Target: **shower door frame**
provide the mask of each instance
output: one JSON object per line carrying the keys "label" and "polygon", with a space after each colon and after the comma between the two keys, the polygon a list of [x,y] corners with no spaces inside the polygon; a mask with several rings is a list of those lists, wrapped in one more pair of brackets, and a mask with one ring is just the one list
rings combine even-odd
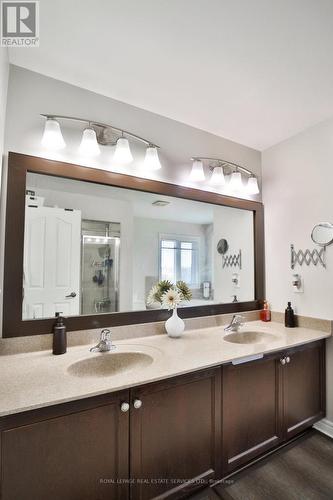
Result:
{"label": "shower door frame", "polygon": [[[111,314],[116,312],[119,307],[119,286],[120,278],[119,274],[120,270],[119,263],[120,265],[120,257],[121,235],[121,224],[118,222],[107,221],[103,220],[89,219],[82,219],[82,226],[83,222],[103,224],[106,226],[111,224],[115,224],[119,225],[120,229],[119,234],[119,244],[116,250],[117,264],[117,269],[115,272],[115,278],[114,283],[115,281],[116,296],[115,305],[116,311],[109,312],[111,311],[106,312],[106,314]],[[81,268],[80,277],[81,285],[80,283],[81,297],[80,314],[83,314],[83,284],[84,250],[84,245],[83,241],[84,239],[83,230],[81,225]],[[103,235],[98,237],[103,238]],[[112,237],[115,239],[118,237]],[[96,314],[101,314],[99,313],[96,312]]]}

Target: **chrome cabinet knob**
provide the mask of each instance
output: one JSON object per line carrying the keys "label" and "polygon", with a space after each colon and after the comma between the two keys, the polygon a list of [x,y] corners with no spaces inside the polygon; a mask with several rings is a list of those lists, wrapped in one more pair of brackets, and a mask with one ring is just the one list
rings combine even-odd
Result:
{"label": "chrome cabinet knob", "polygon": [[140,409],[142,406],[142,401],[140,399],[136,399],[133,401],[133,405],[135,409]]}
{"label": "chrome cabinet knob", "polygon": [[285,359],[287,364],[289,364],[291,360],[289,356],[288,355]]}
{"label": "chrome cabinet knob", "polygon": [[281,365],[285,365],[286,363],[286,358],[281,358],[280,361]]}
{"label": "chrome cabinet knob", "polygon": [[125,413],[129,411],[130,407],[129,403],[125,402],[123,402],[120,407],[121,411]]}

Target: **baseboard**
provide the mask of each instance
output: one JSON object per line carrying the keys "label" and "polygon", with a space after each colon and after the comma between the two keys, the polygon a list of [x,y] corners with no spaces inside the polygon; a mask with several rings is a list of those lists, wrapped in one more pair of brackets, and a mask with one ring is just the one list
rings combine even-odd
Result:
{"label": "baseboard", "polygon": [[323,419],[313,425],[314,428],[319,431],[327,435],[332,438],[333,438],[333,422],[327,419]]}

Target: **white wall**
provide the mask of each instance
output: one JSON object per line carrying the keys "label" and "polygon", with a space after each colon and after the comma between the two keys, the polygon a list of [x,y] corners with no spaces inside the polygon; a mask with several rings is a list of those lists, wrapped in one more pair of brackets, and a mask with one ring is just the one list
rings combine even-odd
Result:
{"label": "white wall", "polygon": [[[10,151],[51,158],[41,147],[40,142],[45,119],[40,117],[40,113],[50,113],[76,116],[113,124],[149,139],[161,147],[160,156],[163,168],[151,177],[177,184],[187,184],[191,165],[190,157],[204,155],[221,158],[246,166],[256,174],[261,182],[261,159],[258,151],[178,122],[83,89],[16,66],[10,66],[6,119],[4,151],[5,155]],[[82,164],[86,163],[77,155],[77,149],[80,139],[81,131],[77,124],[67,122],[62,128],[68,146],[64,151],[52,157],[60,160]],[[104,148],[99,158],[89,161],[89,166],[105,168],[111,164],[112,148]],[[0,241],[4,243],[4,225],[6,190],[6,161],[4,165],[3,188],[1,195],[2,219],[0,230]],[[131,149],[139,161],[125,171],[140,176],[138,168],[144,154],[144,149],[138,144]],[[0,256],[0,274],[3,270],[3,250]],[[2,287],[2,276],[0,276],[0,290]]]}
{"label": "white wall", "polygon": [[7,94],[9,70],[8,52],[7,48],[0,47],[0,52],[0,336],[1,338],[2,326],[1,328],[2,309],[3,305],[2,300],[3,270],[4,242],[4,223],[5,219],[4,200],[2,185],[4,180],[2,175],[3,169],[3,164],[5,163],[4,154],[5,147],[4,145],[5,123],[7,100]]}
{"label": "white wall", "polygon": [[[262,155],[265,214],[266,270],[266,284],[267,298],[271,303],[273,310],[284,311],[287,301],[291,300],[298,314],[333,320],[333,245],[327,248],[327,270],[320,266],[305,266],[294,268],[304,278],[304,294],[295,294],[291,289],[290,246],[292,242],[298,250],[316,247],[309,237],[314,224],[323,221],[333,222],[333,118],[307,130],[265,151]],[[331,338],[327,343],[327,416],[333,423],[333,342]]]}
{"label": "white wall", "polygon": [[[81,117],[112,124],[146,138],[161,147],[160,155],[163,168],[154,175],[155,178],[179,184],[187,183],[191,164],[190,157],[199,155],[216,156],[246,166],[261,177],[260,153],[252,149],[172,120],[71,85],[16,66],[10,66],[5,147],[6,151],[12,151],[41,156],[49,156],[40,143],[45,120],[38,114],[47,113]],[[62,122],[62,128],[67,147],[55,158],[80,164],[87,164],[77,153],[83,127],[74,122]],[[104,147],[101,156],[88,161],[89,166],[105,168],[112,165],[113,150],[109,147]],[[125,169],[126,173],[136,174],[136,168],[144,156],[145,148],[138,143],[132,142],[131,147],[139,161]]]}
{"label": "white wall", "polygon": [[[238,301],[249,301],[254,300],[254,255],[253,222],[253,213],[248,211],[226,207],[214,206],[214,227],[213,246],[214,268],[214,301],[227,303],[232,301],[232,296],[237,295]],[[226,239],[229,245],[229,249],[225,255],[229,255],[238,254],[240,249],[242,255],[241,260],[242,264],[242,268],[232,266],[223,268],[222,257],[216,250],[218,242],[222,238]],[[239,276],[239,287],[235,287],[232,282],[232,274],[236,272]]]}
{"label": "white wall", "polygon": [[4,149],[4,143],[5,121],[6,111],[7,97],[8,77],[9,73],[8,50],[7,48],[1,47],[0,50],[0,194],[1,192],[1,182],[2,164],[2,160]]}

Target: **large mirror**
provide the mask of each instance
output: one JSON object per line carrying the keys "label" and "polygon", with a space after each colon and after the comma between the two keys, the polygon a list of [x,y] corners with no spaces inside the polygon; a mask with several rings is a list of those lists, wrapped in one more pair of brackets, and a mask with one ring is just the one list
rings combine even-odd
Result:
{"label": "large mirror", "polygon": [[25,204],[23,291],[22,320],[29,320],[55,317],[55,312],[62,312],[64,316],[94,315],[121,312],[156,310],[163,307],[158,301],[151,300],[150,290],[161,280],[167,280],[172,283],[185,282],[191,291],[191,300],[181,302],[182,307],[253,301],[255,296],[254,220],[253,211],[197,201],[65,178],[28,172],[26,177]]}

